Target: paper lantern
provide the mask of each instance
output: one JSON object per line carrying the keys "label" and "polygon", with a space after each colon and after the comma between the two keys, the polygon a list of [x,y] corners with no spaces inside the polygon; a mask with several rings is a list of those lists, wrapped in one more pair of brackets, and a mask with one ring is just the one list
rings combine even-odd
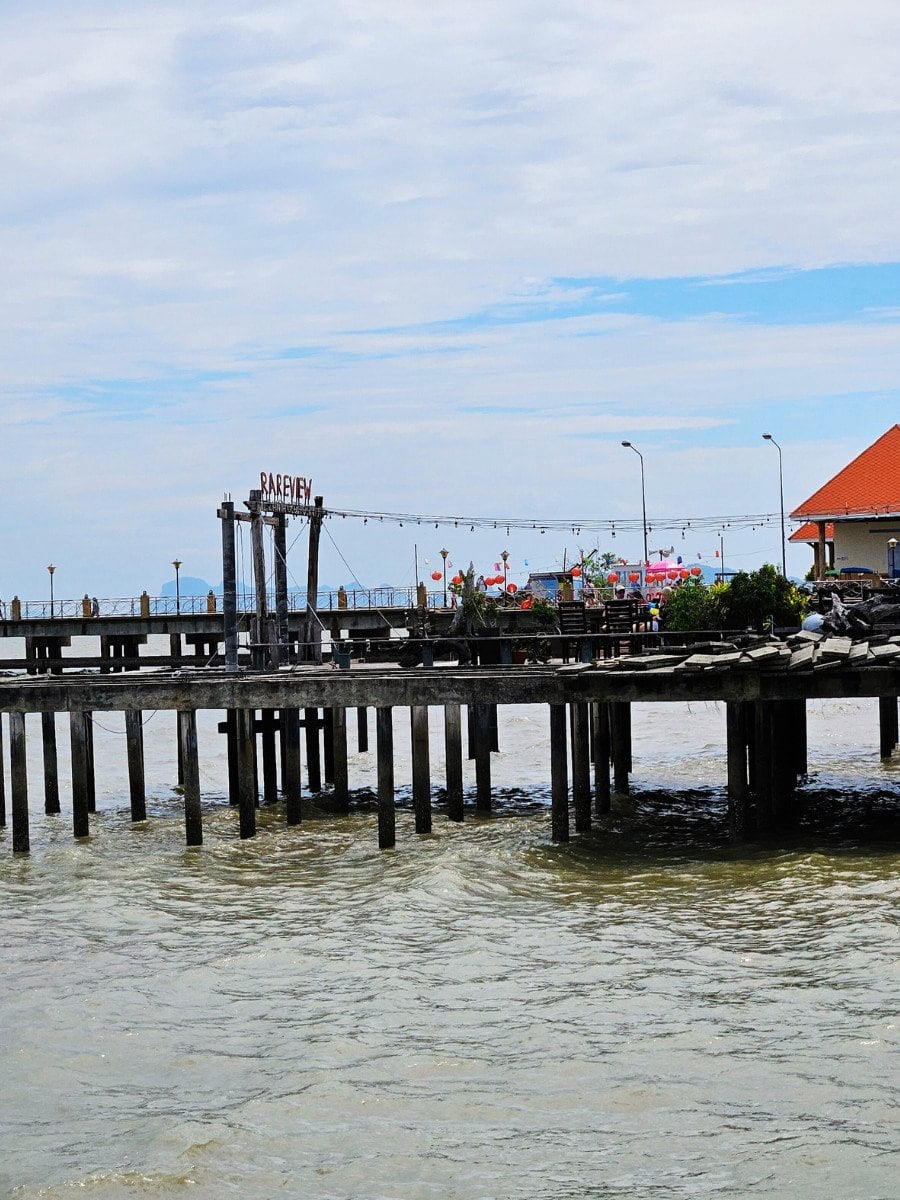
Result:
{"label": "paper lantern", "polygon": [[611,584],[615,584],[618,580],[618,576],[615,572],[610,572],[607,576],[607,582]]}
{"label": "paper lantern", "polygon": [[691,567],[690,572],[692,576],[699,577],[702,573],[702,569],[696,565]]}
{"label": "paper lantern", "polygon": [[678,578],[678,571],[673,569],[666,572],[667,577],[671,580],[674,580]]}
{"label": "paper lantern", "polygon": [[680,578],[683,580],[688,579],[690,574],[688,570],[682,568],[678,573]]}
{"label": "paper lantern", "polygon": [[442,573],[439,571],[433,571],[431,574],[431,578],[435,581],[439,581],[442,577]]}
{"label": "paper lantern", "polygon": [[580,566],[574,566],[571,570],[571,574],[573,578],[579,578],[582,574],[582,570]]}
{"label": "paper lantern", "polygon": [[451,582],[455,585],[461,585],[463,581],[461,575],[458,574],[453,577]]}
{"label": "paper lantern", "polygon": [[516,593],[518,589],[517,584],[511,582],[506,585],[506,591],[511,595]]}
{"label": "paper lantern", "polygon": [[640,580],[640,574],[637,572],[631,572],[628,577],[630,582],[635,583]]}

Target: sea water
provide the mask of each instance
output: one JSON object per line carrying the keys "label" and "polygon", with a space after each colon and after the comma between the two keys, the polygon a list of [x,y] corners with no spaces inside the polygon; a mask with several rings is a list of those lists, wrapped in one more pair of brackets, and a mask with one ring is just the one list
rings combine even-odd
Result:
{"label": "sea water", "polygon": [[[32,854],[12,856],[10,829],[0,832],[0,1195],[19,1198],[242,1197],[398,1199],[757,1197],[886,1200],[897,1196],[897,868],[900,767],[877,761],[877,701],[809,704],[809,768],[802,828],[772,844],[729,845],[725,836],[725,715],[719,704],[634,706],[634,791],[586,836],[558,846],[550,842],[548,715],[539,706],[501,710],[499,754],[493,755],[494,814],[450,824],[440,806],[443,735],[439,712],[431,712],[434,834],[416,836],[409,801],[408,715],[395,713],[399,801],[397,848],[377,850],[374,753],[357,754],[350,722],[352,815],[336,819],[310,806],[301,826],[286,828],[282,806],[260,809],[258,837],[241,843],[226,795],[226,761],[218,714],[200,714],[204,845],[187,850],[176,772],[175,714],[145,713],[149,820],[129,822],[123,715],[95,713],[98,809],[87,841],[72,842],[65,718],[58,718],[63,815],[43,816],[39,718],[28,718]],[[475,793],[472,763],[466,763],[467,801]]]}

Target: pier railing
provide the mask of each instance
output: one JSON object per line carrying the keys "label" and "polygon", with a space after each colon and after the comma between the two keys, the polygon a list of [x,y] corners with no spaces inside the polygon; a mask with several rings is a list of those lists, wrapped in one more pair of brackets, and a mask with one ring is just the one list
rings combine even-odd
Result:
{"label": "pier railing", "polygon": [[[211,611],[222,612],[222,595],[203,595],[119,597],[84,597],[77,599],[43,600],[21,600],[20,605],[22,619],[69,618],[123,616],[140,617],[145,610],[151,616],[204,614]],[[334,590],[319,590],[316,607],[321,610],[375,610],[383,608],[410,608],[416,606],[416,588],[384,586],[370,589]],[[307,594],[304,589],[288,593],[289,611],[304,611],[307,606]],[[247,591],[237,594],[238,611],[250,613],[256,610],[255,592]],[[444,594],[441,590],[426,592],[428,608],[443,608]],[[0,619],[11,617],[10,602],[0,602]],[[277,609],[274,592],[267,595],[267,606],[272,613]]]}

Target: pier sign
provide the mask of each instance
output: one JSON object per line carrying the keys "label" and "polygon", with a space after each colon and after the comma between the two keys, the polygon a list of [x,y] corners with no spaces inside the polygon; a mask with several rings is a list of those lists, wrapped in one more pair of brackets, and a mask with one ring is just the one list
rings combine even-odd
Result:
{"label": "pier sign", "polygon": [[312,480],[305,477],[288,474],[276,474],[263,471],[260,474],[260,483],[261,499],[267,503],[278,502],[290,504],[309,505],[312,491]]}

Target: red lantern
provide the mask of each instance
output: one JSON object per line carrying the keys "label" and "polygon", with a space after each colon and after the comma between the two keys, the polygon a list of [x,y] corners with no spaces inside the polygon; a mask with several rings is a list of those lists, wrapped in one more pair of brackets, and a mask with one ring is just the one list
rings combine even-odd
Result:
{"label": "red lantern", "polygon": [[679,570],[679,575],[682,580],[688,579],[690,574],[688,570],[684,569]]}
{"label": "red lantern", "polygon": [[458,586],[462,584],[462,576],[458,574],[453,577],[451,581],[453,584]]}
{"label": "red lantern", "polygon": [[618,580],[618,576],[615,572],[610,572],[607,576],[607,582],[611,584],[615,584]]}
{"label": "red lantern", "polygon": [[637,572],[631,572],[628,577],[630,582],[635,583],[640,580],[640,574]]}
{"label": "red lantern", "polygon": [[442,577],[442,573],[439,571],[433,571],[431,574],[431,578],[435,581],[440,581]]}
{"label": "red lantern", "polygon": [[518,589],[517,584],[513,582],[509,582],[506,587],[506,591],[511,595],[516,593]]}
{"label": "red lantern", "polygon": [[571,570],[571,574],[573,578],[579,578],[582,574],[582,570],[580,566],[574,566]]}
{"label": "red lantern", "polygon": [[699,566],[695,565],[690,570],[691,575],[698,577],[702,574],[702,570]]}
{"label": "red lantern", "polygon": [[666,572],[667,576],[670,580],[674,580],[678,578],[678,571],[673,569]]}

